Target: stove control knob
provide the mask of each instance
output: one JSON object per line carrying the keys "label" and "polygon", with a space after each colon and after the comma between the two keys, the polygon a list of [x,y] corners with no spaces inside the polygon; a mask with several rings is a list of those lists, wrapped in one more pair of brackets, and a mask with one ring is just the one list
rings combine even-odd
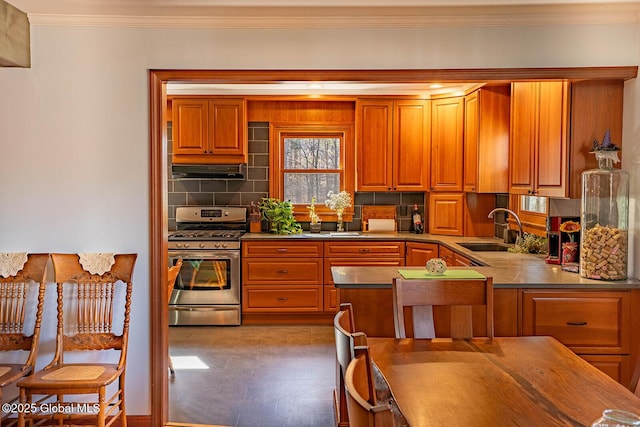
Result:
{"label": "stove control knob", "polygon": [[227,247],[228,249],[228,244],[226,243],[222,243],[222,248],[226,249]]}
{"label": "stove control knob", "polygon": [[221,244],[222,243],[217,242],[214,244],[215,248],[220,248]]}
{"label": "stove control knob", "polygon": [[190,244],[188,243],[184,243],[184,248],[189,248],[190,246]]}
{"label": "stove control knob", "polygon": [[200,243],[199,246],[201,249],[205,248],[206,245],[204,243]]}

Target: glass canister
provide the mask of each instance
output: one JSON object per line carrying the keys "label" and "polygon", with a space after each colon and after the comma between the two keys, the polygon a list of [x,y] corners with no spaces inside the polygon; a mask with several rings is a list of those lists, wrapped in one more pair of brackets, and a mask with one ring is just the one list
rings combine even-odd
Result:
{"label": "glass canister", "polygon": [[607,409],[603,411],[602,417],[592,423],[592,427],[619,427],[640,426],[640,416],[636,414],[625,411],[611,409]]}
{"label": "glass canister", "polygon": [[598,150],[595,154],[599,164],[599,168],[582,172],[581,236],[580,259],[580,275],[586,278],[604,280],[622,280],[627,278],[629,178],[629,173],[613,167],[613,163],[618,161],[617,151]]}

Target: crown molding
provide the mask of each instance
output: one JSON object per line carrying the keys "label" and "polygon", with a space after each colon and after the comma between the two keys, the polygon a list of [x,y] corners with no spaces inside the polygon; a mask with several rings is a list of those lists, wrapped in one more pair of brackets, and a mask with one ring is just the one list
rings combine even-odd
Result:
{"label": "crown molding", "polygon": [[612,24],[640,23],[640,3],[610,3],[606,4],[595,4],[544,6],[438,7],[402,7],[398,8],[382,7],[365,8],[351,7],[278,8],[258,7],[237,8],[229,7],[205,8],[155,8],[152,14],[99,14],[29,13],[29,20],[32,25],[47,26],[135,27],[148,28],[281,29],[393,28],[434,27],[457,27],[476,26],[483,27]]}

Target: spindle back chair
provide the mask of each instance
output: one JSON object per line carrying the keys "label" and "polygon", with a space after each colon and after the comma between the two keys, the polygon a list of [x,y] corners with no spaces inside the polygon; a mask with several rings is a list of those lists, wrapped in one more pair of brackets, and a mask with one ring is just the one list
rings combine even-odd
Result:
{"label": "spindle back chair", "polygon": [[[21,254],[19,258],[26,257],[26,261],[20,270],[13,274],[0,275],[0,350],[6,354],[24,352],[20,357],[16,356],[12,363],[0,362],[0,402],[5,403],[2,391],[33,372],[36,363],[46,287],[46,269],[50,254]],[[1,426],[2,420],[16,415],[7,413],[4,418],[0,419]],[[6,257],[12,257],[17,254],[6,253]],[[18,364],[19,358],[25,361]],[[36,305],[30,307],[32,300]]]}
{"label": "spindle back chair", "polygon": [[[121,426],[126,427],[126,419],[124,387],[130,318],[133,270],[137,254],[114,254],[111,267],[107,271],[91,273],[85,269],[78,254],[52,254],[57,292],[57,324],[56,347],[53,359],[47,366],[17,383],[20,390],[20,402],[23,408],[37,407],[46,400],[52,405],[58,407],[60,412],[64,411],[67,418],[85,418],[89,415],[95,415],[95,425],[102,427],[114,424],[118,419]],[[19,415],[19,425],[38,419],[55,419],[58,414],[45,411],[21,411]],[[110,356],[117,357],[117,361],[97,362],[94,353],[86,350],[107,351],[101,359],[108,360]],[[65,398],[72,395],[91,395],[95,399],[87,403],[87,398],[72,401]],[[75,408],[92,408],[92,411],[69,412]],[[32,400],[35,395],[40,396],[38,401]],[[65,358],[74,359],[67,364]],[[106,396],[108,386],[111,394]],[[86,361],[79,361],[86,355]]]}

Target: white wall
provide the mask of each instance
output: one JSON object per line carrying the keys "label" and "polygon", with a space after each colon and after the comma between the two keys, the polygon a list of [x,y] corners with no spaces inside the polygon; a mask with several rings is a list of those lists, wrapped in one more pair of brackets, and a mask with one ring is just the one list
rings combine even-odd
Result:
{"label": "white wall", "polygon": [[[148,69],[268,69],[469,68],[589,66],[622,66],[638,64],[639,45],[636,24],[613,24],[604,26],[582,25],[570,27],[502,27],[322,30],[208,30],[32,26],[32,69],[0,69],[0,251],[59,252],[98,251],[139,253],[134,280],[134,303],[127,380],[129,414],[150,414],[149,385],[149,248]],[[640,87],[631,82],[626,89],[625,144],[624,164],[627,169],[638,159]],[[55,327],[52,305],[47,307],[40,365],[50,357]],[[639,194],[640,177],[635,173],[634,194]]]}

